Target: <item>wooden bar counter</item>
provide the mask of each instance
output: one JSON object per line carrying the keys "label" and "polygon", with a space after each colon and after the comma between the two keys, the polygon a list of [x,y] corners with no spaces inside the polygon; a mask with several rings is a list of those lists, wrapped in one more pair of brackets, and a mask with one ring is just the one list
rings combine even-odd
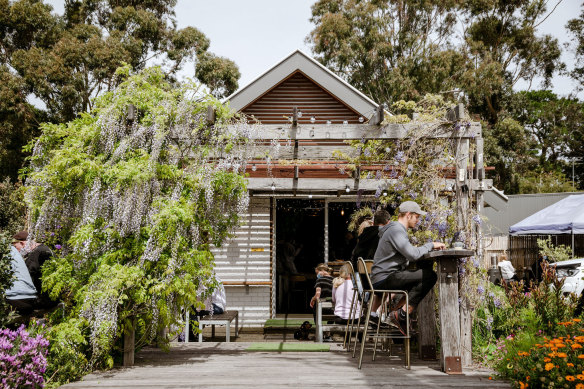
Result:
{"label": "wooden bar counter", "polygon": [[454,249],[432,251],[424,255],[420,260],[425,262],[428,261],[436,261],[438,266],[439,302],[440,337],[441,341],[441,354],[440,358],[442,370],[449,374],[462,374],[461,351],[461,338],[459,304],[459,278],[458,265],[459,259],[475,255],[474,250]]}

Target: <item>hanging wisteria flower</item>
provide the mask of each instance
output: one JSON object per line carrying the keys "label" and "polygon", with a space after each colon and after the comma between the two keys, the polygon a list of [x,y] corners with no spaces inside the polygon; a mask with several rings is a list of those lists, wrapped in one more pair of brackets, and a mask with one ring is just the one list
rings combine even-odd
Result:
{"label": "hanging wisteria flower", "polygon": [[478,292],[481,296],[485,291],[485,290],[483,286],[478,286],[477,290],[477,294]]}

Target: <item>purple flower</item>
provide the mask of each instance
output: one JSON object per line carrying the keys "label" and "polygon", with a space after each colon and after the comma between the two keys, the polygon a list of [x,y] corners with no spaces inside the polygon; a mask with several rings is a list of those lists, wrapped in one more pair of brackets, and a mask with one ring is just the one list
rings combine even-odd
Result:
{"label": "purple flower", "polygon": [[482,220],[480,216],[481,215],[477,215],[473,216],[473,220],[476,224],[480,225],[482,224]]}
{"label": "purple flower", "polygon": [[60,244],[56,244],[55,247],[58,251],[59,250],[63,248],[62,247]]}
{"label": "purple flower", "polygon": [[485,291],[483,287],[484,286],[480,286],[477,288],[477,292],[482,295]]}
{"label": "purple flower", "polygon": [[366,157],[370,157],[371,156],[371,152],[370,149],[366,148],[368,149],[365,149],[364,154]]}
{"label": "purple flower", "polygon": [[502,301],[497,298],[495,298],[494,301],[493,301],[496,308],[500,308],[502,305]]}

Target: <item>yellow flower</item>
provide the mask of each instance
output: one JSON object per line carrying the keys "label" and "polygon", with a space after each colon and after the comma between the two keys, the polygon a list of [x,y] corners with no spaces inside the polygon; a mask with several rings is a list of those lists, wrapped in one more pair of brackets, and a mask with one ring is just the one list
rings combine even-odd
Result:
{"label": "yellow flower", "polygon": [[570,367],[574,367],[574,364],[572,363],[567,363],[567,366]]}
{"label": "yellow flower", "polygon": [[580,383],[576,385],[576,389],[584,389],[584,384]]}
{"label": "yellow flower", "polygon": [[581,322],[581,319],[576,318],[571,321],[578,323],[576,322]]}
{"label": "yellow flower", "polygon": [[518,356],[527,356],[530,354],[528,353],[523,351],[519,351],[521,352],[518,352]]}
{"label": "yellow flower", "polygon": [[528,384],[526,383],[524,383],[520,381],[519,383],[520,385],[520,389],[524,389],[528,388]]}
{"label": "yellow flower", "polygon": [[584,374],[578,374],[576,377],[580,380],[584,380]]}
{"label": "yellow flower", "polygon": [[567,381],[575,381],[576,378],[573,376],[569,376],[571,375],[565,377]]}
{"label": "yellow flower", "polygon": [[567,356],[567,354],[562,352],[563,353],[559,353],[556,355],[560,358],[566,358]]}
{"label": "yellow flower", "polygon": [[579,359],[584,359],[584,354],[581,354],[579,355],[578,356]]}
{"label": "yellow flower", "polygon": [[546,362],[551,362],[551,358],[547,357],[544,358],[544,362],[548,363]]}
{"label": "yellow flower", "polygon": [[554,368],[554,364],[550,363],[546,363],[545,368],[546,371],[548,371]]}
{"label": "yellow flower", "polygon": [[575,343],[571,345],[571,347],[573,350],[577,349],[582,348],[582,344],[581,346],[579,343]]}

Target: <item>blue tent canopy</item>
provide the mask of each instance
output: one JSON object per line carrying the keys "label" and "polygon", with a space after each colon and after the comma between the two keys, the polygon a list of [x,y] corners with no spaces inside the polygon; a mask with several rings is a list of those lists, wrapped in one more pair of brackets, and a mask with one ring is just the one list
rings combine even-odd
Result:
{"label": "blue tent canopy", "polygon": [[584,234],[584,195],[571,195],[513,225],[509,229],[510,235],[538,234]]}

